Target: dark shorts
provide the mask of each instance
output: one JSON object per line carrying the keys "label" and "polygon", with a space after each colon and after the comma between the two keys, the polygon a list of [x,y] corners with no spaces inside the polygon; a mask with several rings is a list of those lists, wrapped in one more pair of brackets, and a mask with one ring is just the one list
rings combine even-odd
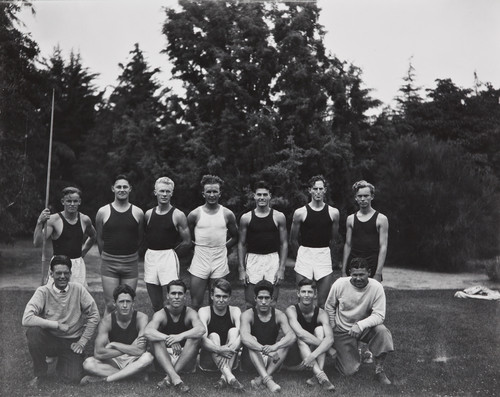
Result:
{"label": "dark shorts", "polygon": [[134,253],[129,255],[112,255],[102,251],[101,260],[101,275],[107,277],[117,278],[122,279],[131,279],[138,278],[138,253]]}

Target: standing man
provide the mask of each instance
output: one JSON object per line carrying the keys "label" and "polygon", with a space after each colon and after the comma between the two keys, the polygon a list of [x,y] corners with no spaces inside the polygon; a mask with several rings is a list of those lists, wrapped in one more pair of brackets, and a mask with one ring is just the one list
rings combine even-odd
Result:
{"label": "standing man", "polygon": [[205,204],[196,208],[188,214],[187,220],[195,246],[193,259],[189,270],[191,277],[190,287],[191,295],[191,305],[196,311],[202,304],[206,288],[209,281],[226,276],[229,272],[227,255],[228,249],[237,243],[238,233],[235,216],[233,212],[219,204],[223,182],[218,176],[210,175],[204,175],[201,180],[202,194],[205,200]]}
{"label": "standing man", "polygon": [[[261,280],[254,286],[254,295],[256,303],[255,307],[247,310],[241,315],[241,340],[244,347],[241,358],[243,369],[255,368],[259,376],[251,381],[252,387],[259,387],[263,384],[272,392],[281,392],[281,387],[273,380],[272,376],[281,366],[287,354],[289,348],[296,339],[285,314],[272,306],[274,287],[272,283],[266,280]],[[280,332],[284,335],[281,339],[277,339]]]}
{"label": "standing man", "polygon": [[153,355],[146,351],[147,343],[144,333],[148,320],[147,315],[135,310],[135,292],[128,284],[121,284],[114,290],[113,295],[116,310],[105,316],[100,322],[94,348],[94,357],[87,358],[83,364],[84,370],[94,376],[85,376],[79,384],[83,385],[98,381],[112,382],[124,379],[136,374],[145,369],[153,362]]}
{"label": "standing man", "polygon": [[241,346],[240,331],[240,322],[241,310],[236,306],[229,306],[232,289],[231,284],[226,280],[222,278],[215,280],[211,287],[211,306],[201,307],[198,312],[201,321],[204,326],[206,331],[202,339],[202,348],[200,352],[199,365],[202,370],[220,370],[222,376],[215,385],[216,388],[223,388],[229,384],[233,389],[240,391],[244,390],[243,385],[237,380],[232,372]]}
{"label": "standing man", "polygon": [[352,258],[364,258],[368,261],[370,278],[371,277],[382,283],[382,274],[387,253],[389,224],[386,216],[373,209],[371,203],[374,198],[375,188],[372,184],[362,180],[355,183],[352,188],[359,209],[356,213],[349,215],[346,221],[346,239],[344,248],[342,270],[342,276],[349,276],[347,264],[351,262]]}
{"label": "standing man", "polygon": [[106,305],[105,314],[109,313],[114,310],[113,291],[119,284],[129,284],[135,291],[138,280],[138,248],[142,240],[144,215],[142,210],[129,202],[129,196],[132,188],[127,177],[119,174],[115,179],[111,189],[115,196],[114,201],[98,210],[96,217],[97,241],[99,250],[101,254],[101,272],[104,296]]}
{"label": "standing man", "polygon": [[155,312],[163,308],[163,287],[173,280],[179,279],[180,275],[179,261],[177,252],[181,253],[191,246],[191,237],[187,222],[187,218],[183,212],[172,206],[171,201],[174,189],[174,183],[169,177],[161,177],[155,182],[154,193],[159,204],[146,212],[145,217],[146,230],[145,239],[147,249],[144,259],[144,278],[150,299]]}
{"label": "standing man", "polygon": [[360,364],[360,356],[358,348],[358,342],[367,343],[370,350],[374,354],[376,364],[375,375],[377,381],[387,385],[391,384],[384,371],[384,364],[387,353],[394,351],[392,336],[389,330],[383,325],[386,311],[386,299],[383,287],[377,280],[369,277],[369,264],[364,258],[354,258],[350,264],[350,277],[342,277],[335,281],[328,296],[325,307],[334,335],[334,347],[337,352],[336,366],[340,373],[346,375],[352,375],[358,371]]}
{"label": "standing man", "polygon": [[66,255],[71,259],[72,265],[72,282],[79,283],[87,287],[86,276],[86,268],[83,258],[92,247],[96,239],[96,232],[89,217],[79,212],[78,209],[81,202],[81,190],[75,187],[65,187],[61,193],[61,200],[64,210],[55,214],[51,215],[48,208],[44,209],[38,218],[33,237],[34,246],[38,247],[42,244],[44,236],[52,238],[53,251],[53,255]]}
{"label": "standing man", "polygon": [[26,333],[29,351],[32,358],[34,369],[34,379],[30,382],[30,386],[36,386],[47,376],[47,367],[46,356],[53,357],[58,357],[56,371],[61,374],[64,381],[78,383],[83,375],[83,353],[85,347],[93,335],[99,322],[99,314],[96,303],[88,291],[80,284],[70,282],[72,264],[69,257],[62,255],[56,255],[50,261],[50,274],[54,281],[52,285],[45,285],[38,288],[26,306],[22,320],[22,325],[29,328]]}
{"label": "standing man", "polygon": [[333,333],[329,323],[329,318],[325,311],[314,304],[314,300],[316,296],[316,289],[312,281],[307,279],[304,279],[299,282],[297,292],[299,303],[292,305],[287,308],[286,313],[289,323],[297,338],[297,342],[290,349],[286,360],[285,365],[297,365],[312,370],[314,377],[306,381],[311,385],[317,381],[324,390],[334,392],[335,388],[328,378],[323,369],[327,352],[334,353],[332,348],[333,342]]}
{"label": "standing man", "polygon": [[256,184],[254,195],[256,206],[255,210],[249,211],[242,216],[240,222],[238,247],[239,265],[239,279],[245,286],[245,297],[247,309],[255,305],[253,290],[257,282],[264,279],[272,282],[275,286],[275,301],[277,301],[279,292],[279,284],[283,281],[288,250],[286,219],[283,213],[270,208],[271,193],[268,183],[261,181]]}
{"label": "standing man", "polygon": [[167,375],[157,386],[166,387],[172,385],[180,392],[188,392],[190,388],[182,380],[178,373],[192,370],[195,366],[201,338],[205,334],[205,329],[198,316],[197,312],[185,305],[186,286],[182,280],[174,280],[167,284],[168,302],[164,309],[155,313],[151,321],[146,327],[145,336],[153,345],[154,356]]}
{"label": "standing man", "polygon": [[[295,268],[297,285],[304,278],[316,281],[318,290],[318,304],[322,309],[333,281],[333,275],[330,245],[337,235],[339,222],[339,211],[324,202],[326,191],[326,181],[322,175],[312,177],[309,181],[309,192],[311,196],[310,203],[294,212],[290,236],[291,247],[296,254],[296,261]],[[299,245],[299,231],[300,233],[300,248]]]}

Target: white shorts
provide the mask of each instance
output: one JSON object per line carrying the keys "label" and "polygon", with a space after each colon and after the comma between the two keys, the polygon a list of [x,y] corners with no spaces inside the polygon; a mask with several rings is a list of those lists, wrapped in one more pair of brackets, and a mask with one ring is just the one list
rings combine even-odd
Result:
{"label": "white shorts", "polygon": [[311,280],[317,281],[330,274],[333,273],[331,255],[329,247],[323,247],[317,248],[300,246],[298,250],[297,257],[294,269],[296,273]]}
{"label": "white shorts", "polygon": [[[88,285],[86,279],[86,268],[84,260],[80,256],[80,258],[71,259],[72,266],[71,271],[71,276],[70,281],[75,283],[79,283],[88,289]],[[47,285],[52,285],[54,281],[52,277],[50,277],[50,266],[49,269],[49,276],[47,280]]]}
{"label": "white shorts", "polygon": [[179,279],[180,264],[176,253],[174,249],[162,250],[154,250],[148,249],[145,254],[144,261],[144,280],[146,283],[163,286],[168,284],[170,281]]}
{"label": "white shorts", "polygon": [[227,249],[225,245],[220,247],[215,247],[195,246],[194,253],[190,268],[188,270],[192,275],[204,279],[214,279],[221,278],[229,273],[227,254]]}
{"label": "white shorts", "polygon": [[256,284],[260,281],[264,279],[274,284],[276,274],[279,268],[279,256],[277,252],[268,254],[261,254],[247,253],[246,258],[246,272],[249,278],[249,282],[252,284]]}
{"label": "white shorts", "polygon": [[115,357],[111,359],[117,366],[120,370],[126,367],[130,364],[138,360],[141,356],[134,356],[127,354],[122,354],[121,356]]}

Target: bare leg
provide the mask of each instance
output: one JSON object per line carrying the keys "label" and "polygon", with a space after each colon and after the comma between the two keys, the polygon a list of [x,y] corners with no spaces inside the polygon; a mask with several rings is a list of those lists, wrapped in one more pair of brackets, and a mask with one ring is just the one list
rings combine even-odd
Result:
{"label": "bare leg", "polygon": [[254,290],[255,284],[248,283],[245,287],[245,295],[246,309],[253,308],[255,305],[255,299]]}
{"label": "bare leg", "polygon": [[154,312],[158,311],[162,309],[164,305],[163,293],[163,289],[161,285],[157,285],[148,283],[146,283],[147,290],[151,301]]}
{"label": "bare leg", "polygon": [[117,367],[109,363],[103,362],[93,357],[89,357],[84,361],[83,366],[84,370],[88,373],[95,376],[103,377],[107,377],[116,373],[120,370]]}
{"label": "bare leg", "polygon": [[102,276],[103,293],[105,301],[105,309],[103,317],[110,313],[114,311],[115,307],[114,306],[113,292],[116,287],[121,283],[119,278],[110,277],[106,276]]}
{"label": "bare leg", "polygon": [[190,291],[191,297],[191,307],[196,310],[197,310],[202,306],[206,288],[208,284],[209,279],[203,279],[193,275],[191,275]]}
{"label": "bare leg", "polygon": [[318,299],[318,305],[320,308],[324,308],[325,303],[334,280],[334,277],[333,272],[317,281]]}
{"label": "bare leg", "polygon": [[[184,370],[191,370],[194,366],[199,349],[200,339],[187,339],[180,356],[174,366],[176,373],[180,373]],[[173,382],[174,386],[177,382]]]}
{"label": "bare leg", "polygon": [[111,382],[120,380],[131,376],[140,372],[148,367],[152,363],[154,359],[151,353],[146,352],[141,355],[139,359],[131,363],[124,368],[113,374],[107,377],[107,382]]}
{"label": "bare leg", "polygon": [[162,342],[154,342],[153,345],[154,355],[161,367],[167,374],[171,381],[174,385],[182,382],[182,380],[176,371],[172,362],[170,356],[164,343]]}

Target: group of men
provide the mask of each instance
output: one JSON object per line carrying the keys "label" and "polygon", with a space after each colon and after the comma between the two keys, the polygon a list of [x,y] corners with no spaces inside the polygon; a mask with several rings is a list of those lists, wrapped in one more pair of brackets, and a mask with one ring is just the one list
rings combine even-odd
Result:
{"label": "group of men", "polygon": [[[157,179],[154,190],[158,205],[144,213],[128,201],[132,188],[126,176],[119,175],[111,187],[115,197],[113,202],[98,210],[95,230],[89,217],[78,212],[82,193],[76,188],[65,188],[61,199],[65,211],[51,215],[47,208],[39,216],[34,234],[34,245],[39,245],[44,237],[52,239],[54,251],[50,266],[51,282],[38,289],[26,308],[22,324],[28,327],[28,343],[35,370],[35,383],[46,375],[47,368],[46,357],[59,356],[58,367],[69,380],[81,380],[84,370],[93,376],[83,377],[82,383],[97,380],[115,381],[137,373],[151,364],[154,358],[167,375],[160,385],[170,385],[184,392],[189,390],[180,377],[180,372],[193,370],[201,346],[199,367],[219,369],[221,376],[216,385],[244,389],[232,372],[241,355],[241,368],[255,368],[259,376],[252,380],[253,387],[264,385],[273,392],[281,390],[271,377],[281,366],[310,368],[315,376],[307,382],[312,385],[317,382],[326,390],[335,390],[323,370],[326,354],[335,357],[339,372],[350,375],[359,369],[358,341],[366,342],[375,357],[377,378],[381,383],[390,384],[383,370],[384,355],[393,350],[390,332],[382,325],[385,314],[385,294],[380,283],[387,250],[388,221],[386,217],[373,209],[374,186],[363,180],[352,186],[360,210],[348,217],[342,269],[343,277],[334,283],[330,247],[338,231],[339,211],[325,203],[326,181],[319,175],[309,181],[310,202],[294,212],[289,244],[296,255],[296,274],[299,303],[282,312],[274,307],[280,283],[283,279],[288,250],[286,219],[283,213],[271,208],[271,189],[265,182],[258,182],[254,189],[255,209],[242,215],[238,228],[234,213],[219,203],[224,182],[217,176],[205,175],[200,182],[205,203],[186,215],[171,204],[175,183],[167,176]],[[101,254],[101,275],[106,306],[103,319],[99,324],[93,357],[83,361],[83,349],[98,325],[99,315],[95,303],[85,288],[85,266],[83,258],[96,240]],[[239,278],[245,286],[246,312],[229,305],[231,286],[223,277],[229,273],[227,250],[238,243]],[[138,249],[143,240],[147,248],[144,260],[144,279],[155,314],[150,322],[145,314],[135,311],[134,304],[138,275]],[[179,278],[179,254],[183,254],[194,242],[194,255],[189,268],[191,307],[186,306],[186,286]],[[201,307],[210,281],[209,306]],[[164,285],[167,293],[167,305],[163,303]],[[145,349],[149,340],[153,355]],[[72,357],[74,364],[67,366],[68,357]]]}

